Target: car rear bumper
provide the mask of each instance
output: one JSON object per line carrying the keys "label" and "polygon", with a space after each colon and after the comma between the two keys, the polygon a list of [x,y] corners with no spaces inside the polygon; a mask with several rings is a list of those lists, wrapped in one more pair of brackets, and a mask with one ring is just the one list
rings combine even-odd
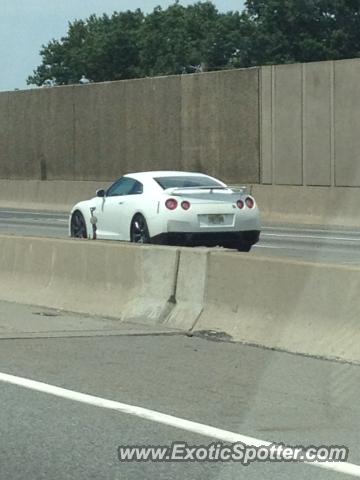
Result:
{"label": "car rear bumper", "polygon": [[247,249],[245,247],[250,247],[258,242],[260,237],[260,230],[247,230],[249,231],[225,232],[174,232],[162,233],[151,238],[151,243],[158,244],[189,246],[206,246],[210,247],[215,246],[223,246],[229,248]]}
{"label": "car rear bumper", "polygon": [[[197,233],[202,235],[206,233],[212,234],[235,233],[246,231],[260,230],[260,217],[258,211],[254,212],[247,212],[243,215],[225,214],[196,215],[188,219],[180,218],[167,219],[163,232],[178,234],[186,233],[193,234]],[[206,218],[213,216],[224,217],[224,224],[212,225],[206,222]],[[201,220],[203,216],[205,220]]]}

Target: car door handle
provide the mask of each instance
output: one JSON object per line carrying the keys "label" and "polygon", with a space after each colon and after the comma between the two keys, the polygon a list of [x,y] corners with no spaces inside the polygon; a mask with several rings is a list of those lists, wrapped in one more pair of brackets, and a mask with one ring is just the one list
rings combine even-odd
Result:
{"label": "car door handle", "polygon": [[125,203],[125,201],[122,201],[118,202],[119,205],[121,205]]}

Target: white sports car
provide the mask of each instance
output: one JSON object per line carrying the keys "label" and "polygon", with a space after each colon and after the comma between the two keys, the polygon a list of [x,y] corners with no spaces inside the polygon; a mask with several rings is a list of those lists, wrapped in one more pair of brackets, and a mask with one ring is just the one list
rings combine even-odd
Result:
{"label": "white sports car", "polygon": [[170,171],[155,171],[130,174],[123,176],[106,190],[102,189],[96,192],[97,197],[79,203],[71,209],[69,230],[72,237],[105,239],[147,243],[182,245],[222,246],[248,252],[254,244],[258,242],[260,233],[260,218],[258,209],[254,198],[246,193],[246,188],[233,189],[213,177],[198,173]]}

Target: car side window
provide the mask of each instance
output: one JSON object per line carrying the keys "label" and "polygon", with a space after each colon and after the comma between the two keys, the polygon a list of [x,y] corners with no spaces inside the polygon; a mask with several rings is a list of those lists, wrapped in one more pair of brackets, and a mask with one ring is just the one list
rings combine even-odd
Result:
{"label": "car side window", "polygon": [[142,194],[143,192],[143,184],[138,181],[135,180],[134,183],[133,187],[129,194],[131,195],[135,195]]}
{"label": "car side window", "polygon": [[129,177],[122,177],[111,186],[107,191],[106,195],[107,197],[118,196],[130,195],[141,194],[143,193],[143,185],[139,182]]}

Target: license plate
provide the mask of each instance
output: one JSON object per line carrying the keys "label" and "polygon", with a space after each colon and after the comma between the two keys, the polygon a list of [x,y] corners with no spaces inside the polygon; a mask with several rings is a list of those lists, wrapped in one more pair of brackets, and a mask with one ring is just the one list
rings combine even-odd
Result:
{"label": "license plate", "polygon": [[220,225],[224,224],[224,220],[225,220],[223,215],[217,214],[213,214],[215,215],[208,215],[208,221],[209,225]]}

